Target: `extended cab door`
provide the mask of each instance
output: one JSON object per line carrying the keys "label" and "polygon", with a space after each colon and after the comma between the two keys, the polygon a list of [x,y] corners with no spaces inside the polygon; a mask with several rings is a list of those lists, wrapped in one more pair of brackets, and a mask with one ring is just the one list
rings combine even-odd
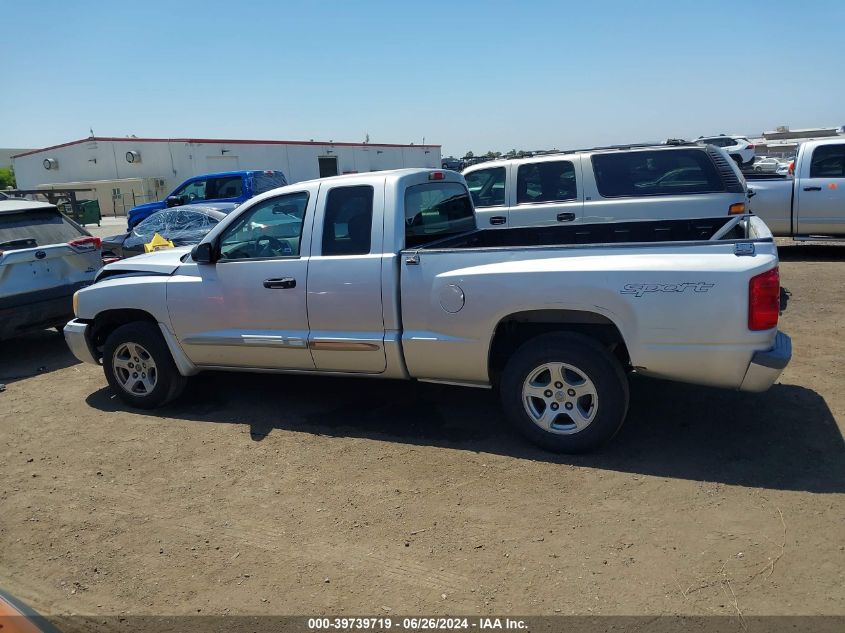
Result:
{"label": "extended cab door", "polygon": [[198,264],[188,260],[168,282],[167,301],[173,330],[190,360],[200,366],[309,370],[315,367],[307,345],[308,333],[306,294],[308,259],[311,248],[311,226],[318,185],[310,184],[298,191],[246,203],[245,208],[214,237],[219,257],[213,264]]}
{"label": "extended cab door", "polygon": [[382,289],[384,197],[384,186],[373,187],[373,178],[369,176],[357,185],[354,179],[324,182],[320,187],[313,236],[313,253],[308,270],[307,303],[310,331],[309,343],[316,368],[325,371],[380,373],[386,369],[384,343],[385,331],[382,304]]}
{"label": "extended cab door", "polygon": [[804,152],[799,161],[799,171],[795,194],[796,234],[839,235],[845,234],[845,142],[820,144]]}
{"label": "extended cab door", "polygon": [[512,227],[519,227],[564,224],[580,221],[582,216],[583,202],[583,189],[580,185],[581,177],[581,160],[579,156],[565,158],[543,159],[511,165],[512,177],[516,184],[514,198],[511,204],[508,225]]}
{"label": "extended cab door", "polygon": [[477,225],[479,229],[500,227],[504,228],[509,226],[509,208],[511,196],[509,182],[509,166],[500,164],[481,168],[463,173],[475,208]]}

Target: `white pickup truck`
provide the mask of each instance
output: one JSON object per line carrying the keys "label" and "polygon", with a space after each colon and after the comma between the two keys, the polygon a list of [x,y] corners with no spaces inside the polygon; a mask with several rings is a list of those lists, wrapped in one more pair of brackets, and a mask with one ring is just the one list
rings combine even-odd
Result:
{"label": "white pickup truck", "polygon": [[499,389],[504,411],[525,435],[548,450],[585,451],[612,437],[624,421],[628,404],[628,372],[747,391],[765,391],[778,377],[792,355],[789,337],[778,332],[779,288],[777,249],[764,222],[752,216],[614,223],[522,229],[476,230],[472,203],[463,177],[456,172],[407,169],[300,182],[261,195],[240,206],[191,250],[174,248],[106,265],[95,284],[75,294],[75,319],[64,328],[67,342],[79,360],[102,364],[109,384],[124,401],[135,407],[155,408],[177,397],[190,374],[213,369],[343,375],[422,380]]}
{"label": "white pickup truck", "polygon": [[790,237],[801,241],[845,238],[845,138],[838,138],[805,142],[800,145],[793,169],[795,175],[747,174],[751,210],[762,218],[770,228],[774,235]]}

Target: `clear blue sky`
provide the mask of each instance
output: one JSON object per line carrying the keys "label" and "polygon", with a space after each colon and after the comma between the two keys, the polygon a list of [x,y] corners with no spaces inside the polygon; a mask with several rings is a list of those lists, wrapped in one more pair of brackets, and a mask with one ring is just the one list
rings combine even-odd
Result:
{"label": "clear blue sky", "polygon": [[442,143],[444,155],[495,150],[565,147],[653,140],[723,132],[752,134],[784,123],[794,127],[845,124],[845,1],[727,0],[644,2],[561,1],[481,2],[458,0],[323,2],[112,1],[0,0],[4,75],[0,87],[0,147],[38,147],[88,136],[89,126],[99,136],[142,136],[362,140],[368,133],[372,142]]}

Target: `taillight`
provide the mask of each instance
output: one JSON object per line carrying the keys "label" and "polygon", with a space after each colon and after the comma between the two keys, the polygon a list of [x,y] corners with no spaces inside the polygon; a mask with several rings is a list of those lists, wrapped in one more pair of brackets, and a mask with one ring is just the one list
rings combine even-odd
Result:
{"label": "taillight", "polygon": [[729,206],[729,215],[745,214],[745,203],[734,203]]}
{"label": "taillight", "polygon": [[431,180],[444,180],[445,178],[445,174],[441,171],[436,171],[429,173],[428,179]]}
{"label": "taillight", "polygon": [[749,285],[749,301],[748,326],[750,330],[766,330],[777,326],[780,307],[780,288],[778,267],[751,278]]}
{"label": "taillight", "polygon": [[98,237],[84,236],[68,242],[68,245],[78,251],[91,251],[100,249],[102,240]]}
{"label": "taillight", "polygon": [[755,146],[753,144],[749,144],[747,148],[748,149],[754,149]]}

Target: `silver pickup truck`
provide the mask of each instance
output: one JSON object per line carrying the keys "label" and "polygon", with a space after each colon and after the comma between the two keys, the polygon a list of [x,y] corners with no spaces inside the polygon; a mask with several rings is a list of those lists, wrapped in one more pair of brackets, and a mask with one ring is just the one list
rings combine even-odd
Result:
{"label": "silver pickup truck", "polygon": [[801,143],[793,168],[794,175],[747,174],[751,211],[763,218],[775,236],[792,237],[797,240],[840,239],[845,238],[845,137]]}
{"label": "silver pickup truck", "polygon": [[76,318],[65,327],[66,341],[79,360],[102,364],[110,386],[129,405],[145,408],[161,406],[179,395],[188,376],[210,369],[366,376],[498,388],[506,415],[535,443],[554,451],[586,451],[614,436],[624,420],[628,404],[628,372],[747,391],[765,391],[777,378],[791,357],[790,338],[778,332],[779,288],[777,249],[765,224],[753,216],[590,224],[536,228],[476,230],[473,206],[463,177],[454,172],[410,169],[305,181],[268,192],[240,206],[191,250],[174,248],[106,265],[94,285],[75,295]]}

